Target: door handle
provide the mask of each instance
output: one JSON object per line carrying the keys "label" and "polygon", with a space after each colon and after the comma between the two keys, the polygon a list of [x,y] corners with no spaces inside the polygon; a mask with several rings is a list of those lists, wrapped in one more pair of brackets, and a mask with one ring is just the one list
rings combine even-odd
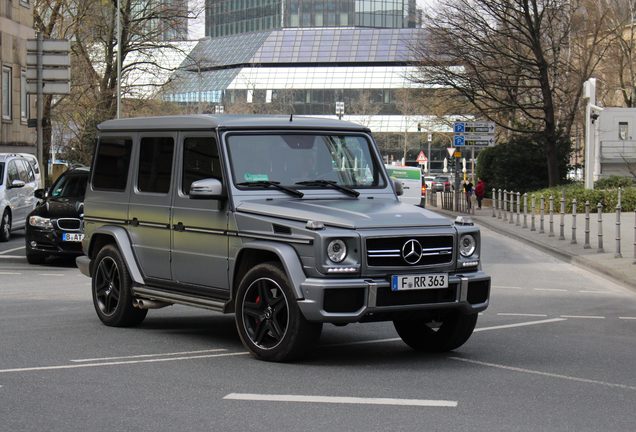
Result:
{"label": "door handle", "polygon": [[134,227],[140,226],[139,225],[139,221],[135,216],[130,222],[130,224]]}
{"label": "door handle", "polygon": [[173,226],[174,231],[183,232],[185,231],[185,227],[182,222],[178,222],[177,224]]}

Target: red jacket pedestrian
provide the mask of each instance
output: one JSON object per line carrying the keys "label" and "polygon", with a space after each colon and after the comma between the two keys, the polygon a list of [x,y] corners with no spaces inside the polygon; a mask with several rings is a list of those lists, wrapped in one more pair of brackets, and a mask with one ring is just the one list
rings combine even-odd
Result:
{"label": "red jacket pedestrian", "polygon": [[485,183],[480,177],[475,188],[475,193],[477,200],[478,208],[481,209],[481,202],[485,195],[486,187]]}

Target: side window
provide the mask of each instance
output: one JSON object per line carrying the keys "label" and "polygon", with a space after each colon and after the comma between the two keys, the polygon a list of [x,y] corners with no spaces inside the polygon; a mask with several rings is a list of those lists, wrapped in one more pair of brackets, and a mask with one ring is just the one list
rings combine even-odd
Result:
{"label": "side window", "polygon": [[8,182],[9,186],[14,180],[18,180],[20,179],[18,169],[16,163],[17,162],[13,160],[9,162],[7,172]]}
{"label": "side window", "polygon": [[187,195],[193,182],[205,178],[215,178],[222,181],[222,172],[216,139],[213,137],[191,137],[184,140],[183,170],[182,183],[182,192]]}
{"label": "side window", "polygon": [[22,164],[23,164],[26,175],[27,180],[22,180],[26,183],[34,182],[35,180],[35,175],[33,171],[32,167],[28,161],[23,159]]}
{"label": "side window", "polygon": [[170,187],[173,155],[174,151],[174,140],[170,137],[146,137],[141,139],[138,172],[137,188],[140,192],[163,193],[168,193]]}
{"label": "side window", "polygon": [[17,160],[15,161],[18,171],[18,175],[20,180],[26,183],[30,182],[29,181],[29,177],[27,167],[28,169],[26,162],[21,160]]}
{"label": "side window", "polygon": [[100,139],[97,150],[92,179],[92,184],[95,189],[115,190],[122,191],[126,188],[132,145],[132,140],[129,138],[114,138],[106,137]]}

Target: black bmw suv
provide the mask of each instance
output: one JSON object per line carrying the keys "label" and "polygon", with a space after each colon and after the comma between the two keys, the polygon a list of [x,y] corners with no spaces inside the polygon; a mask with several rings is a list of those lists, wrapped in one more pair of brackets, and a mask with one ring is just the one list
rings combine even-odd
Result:
{"label": "black bmw suv", "polygon": [[89,169],[85,167],[76,167],[68,170],[59,177],[47,192],[43,189],[35,190],[35,196],[41,200],[33,211],[27,216],[26,233],[26,253],[27,261],[31,264],[42,264],[47,256],[77,256],[82,254],[81,241],[84,237],[82,226],[84,196],[89,175]]}

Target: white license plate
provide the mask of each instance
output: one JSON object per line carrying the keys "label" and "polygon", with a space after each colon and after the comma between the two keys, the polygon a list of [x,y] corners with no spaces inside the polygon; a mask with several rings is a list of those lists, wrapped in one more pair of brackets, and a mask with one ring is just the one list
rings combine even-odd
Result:
{"label": "white license plate", "polygon": [[439,289],[448,287],[448,273],[435,273],[433,274],[411,275],[393,275],[391,281],[391,287],[392,291],[416,290],[421,289]]}
{"label": "white license plate", "polygon": [[74,242],[80,242],[84,239],[84,234],[78,233],[63,233],[62,239],[63,241]]}

